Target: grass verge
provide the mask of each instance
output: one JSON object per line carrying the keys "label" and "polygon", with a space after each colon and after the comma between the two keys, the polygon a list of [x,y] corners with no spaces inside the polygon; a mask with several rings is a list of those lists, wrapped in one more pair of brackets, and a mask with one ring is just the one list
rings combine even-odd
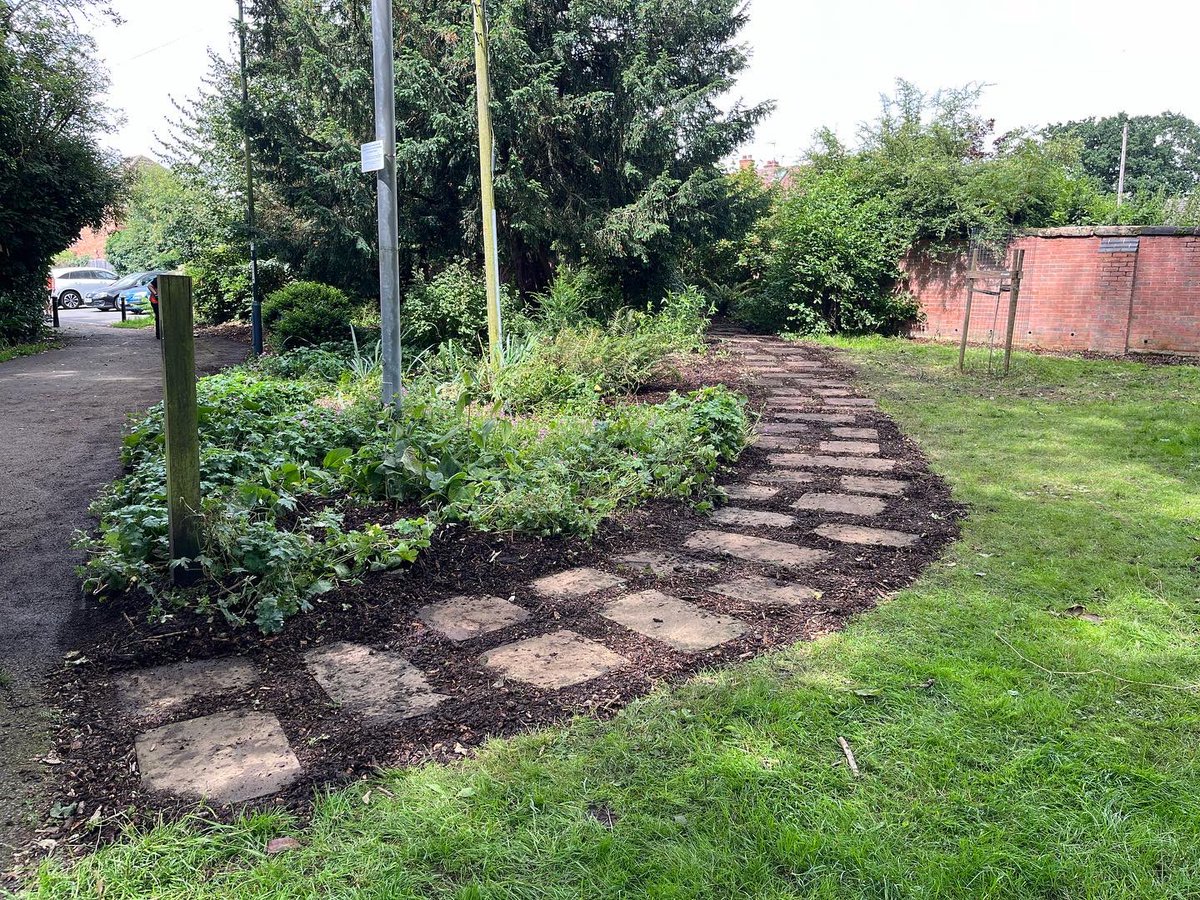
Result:
{"label": "grass verge", "polygon": [[[953,373],[953,349],[871,339],[845,343],[883,407],[917,438],[972,511],[961,541],[915,585],[839,634],[635,702],[610,724],[581,720],[570,727],[491,744],[475,761],[392,774],[324,797],[305,828],[276,813],[256,814],[228,827],[194,820],[131,836],[72,867],[44,866],[33,892],[36,897],[159,897],[716,898],[1180,898],[1193,896],[1200,879],[1200,699],[1200,576],[1195,565],[1200,536],[1200,370],[1019,356],[1006,382]],[[267,839],[295,835],[300,847],[269,857]],[[846,767],[838,737],[854,749],[862,773],[856,779]]]}
{"label": "grass verge", "polygon": [[45,340],[36,342],[0,347],[0,363],[6,362],[13,359],[37,354],[60,346],[56,340]]}
{"label": "grass verge", "polygon": [[153,327],[154,321],[154,317],[151,315],[131,316],[123,321],[114,322],[110,327],[121,329],[137,329]]}

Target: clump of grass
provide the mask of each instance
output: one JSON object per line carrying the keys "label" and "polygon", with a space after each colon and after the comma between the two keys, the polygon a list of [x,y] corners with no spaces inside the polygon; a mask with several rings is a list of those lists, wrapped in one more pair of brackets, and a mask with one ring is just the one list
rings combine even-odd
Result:
{"label": "clump of grass", "polygon": [[140,329],[154,326],[154,319],[153,315],[132,315],[123,321],[114,322],[110,327],[120,329]]}

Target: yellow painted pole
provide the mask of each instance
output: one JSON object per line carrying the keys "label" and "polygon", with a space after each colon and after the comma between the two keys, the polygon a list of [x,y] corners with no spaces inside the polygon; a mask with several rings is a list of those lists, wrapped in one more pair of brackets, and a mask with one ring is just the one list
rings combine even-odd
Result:
{"label": "yellow painted pole", "polygon": [[493,184],[494,146],[490,109],[490,85],[488,63],[488,39],[484,5],[484,0],[472,0],[474,19],[475,51],[483,233],[487,300],[489,349],[493,366],[499,368],[503,363],[497,226]]}

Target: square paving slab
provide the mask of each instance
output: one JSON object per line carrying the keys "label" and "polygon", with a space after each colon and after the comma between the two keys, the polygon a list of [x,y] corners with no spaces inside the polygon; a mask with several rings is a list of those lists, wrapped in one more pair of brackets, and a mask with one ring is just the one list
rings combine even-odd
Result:
{"label": "square paving slab", "polygon": [[710,517],[712,521],[718,524],[749,527],[789,527],[795,524],[795,517],[786,514],[760,510],[754,510],[731,506],[727,506],[713,512]]}
{"label": "square paving slab", "polygon": [[851,494],[829,493],[807,493],[791,505],[796,509],[824,511],[863,516],[872,516],[881,513],[886,507],[886,502],[876,497]]}
{"label": "square paving slab", "polygon": [[508,678],[546,689],[558,689],[582,683],[605,674],[626,664],[626,659],[598,642],[581,636],[573,631],[565,629],[502,646],[485,654],[480,658],[483,665],[490,667]]}
{"label": "square paving slab", "polygon": [[306,666],[325,692],[342,707],[372,720],[393,721],[417,716],[431,711],[447,698],[433,691],[423,673],[402,656],[394,652],[378,650],[360,644],[342,642],[317,648],[305,654]]}
{"label": "square paving slab", "polygon": [[713,585],[708,590],[729,598],[760,605],[800,605],[818,598],[818,592],[806,586],[788,583],[756,575],[746,575]]}
{"label": "square paving slab", "polygon": [[738,637],[746,631],[746,627],[737,619],[709,612],[696,605],[653,590],[648,590],[618,598],[602,611],[603,616],[650,638],[661,641],[681,651],[692,652],[708,649]]}
{"label": "square paving slab", "polygon": [[841,439],[878,440],[878,433],[877,429],[869,427],[834,427],[830,429],[830,433],[836,437]]}
{"label": "square paving slab", "polygon": [[895,547],[907,547],[919,541],[919,536],[904,532],[853,525],[827,524],[814,529],[815,533],[827,538],[845,543]]}
{"label": "square paving slab", "polygon": [[797,453],[792,454],[783,453],[770,455],[769,464],[783,467],[843,469],[886,472],[894,469],[896,464],[894,460],[869,457],[822,455]]}
{"label": "square paving slab", "polygon": [[901,480],[877,477],[853,475],[843,475],[840,479],[841,485],[845,490],[862,493],[877,494],[888,496],[902,496],[908,483]]}
{"label": "square paving slab", "polygon": [[712,530],[701,530],[693,533],[687,538],[684,545],[687,549],[731,556],[748,561],[795,568],[807,568],[831,555],[826,551],[804,547],[793,544],[739,534]]}
{"label": "square paving slab", "polygon": [[768,501],[779,495],[779,488],[756,484],[741,483],[726,485],[722,488],[730,499],[745,501]]}
{"label": "square paving slab", "polygon": [[184,796],[202,797],[220,803],[235,803],[269,795],[285,788],[301,776],[302,771],[276,716],[263,712],[239,710],[220,713],[163,726],[139,735],[135,740],[135,749],[143,786],[150,790],[167,791]]}
{"label": "square paving slab", "polygon": [[580,567],[541,578],[533,582],[533,587],[538,593],[551,598],[567,598],[584,596],[612,588],[624,586],[624,580],[614,575],[589,567]]}
{"label": "square paving slab", "polygon": [[694,575],[713,573],[720,568],[716,564],[680,555],[654,551],[642,551],[623,555],[615,558],[619,567],[641,573],[647,571],[658,577],[670,577],[677,574]]}
{"label": "square paving slab", "polygon": [[781,411],[774,414],[776,418],[791,421],[824,424],[847,424],[855,422],[857,418],[853,413],[826,413],[795,411]]}
{"label": "square paving slab", "polygon": [[880,447],[877,442],[850,440],[829,440],[820,442],[819,448],[822,452],[831,453],[842,453],[868,455],[879,455]]}
{"label": "square paving slab", "polygon": [[126,713],[142,718],[158,717],[181,707],[196,698],[210,696],[251,687],[259,678],[258,670],[245,656],[214,659],[180,662],[137,671],[121,676],[115,683],[120,706]]}
{"label": "square paving slab", "polygon": [[529,619],[528,611],[507,600],[492,596],[467,596],[463,595],[425,606],[418,614],[418,618],[432,628],[454,641],[465,641],[509,626]]}

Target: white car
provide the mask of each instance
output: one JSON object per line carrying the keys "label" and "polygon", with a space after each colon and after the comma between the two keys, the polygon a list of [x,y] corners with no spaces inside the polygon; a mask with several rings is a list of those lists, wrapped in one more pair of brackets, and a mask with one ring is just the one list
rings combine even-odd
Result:
{"label": "white car", "polygon": [[117,274],[107,269],[92,267],[63,267],[51,269],[49,287],[51,299],[58,301],[59,306],[68,309],[77,309],[83,305],[85,296],[108,286],[119,280]]}

